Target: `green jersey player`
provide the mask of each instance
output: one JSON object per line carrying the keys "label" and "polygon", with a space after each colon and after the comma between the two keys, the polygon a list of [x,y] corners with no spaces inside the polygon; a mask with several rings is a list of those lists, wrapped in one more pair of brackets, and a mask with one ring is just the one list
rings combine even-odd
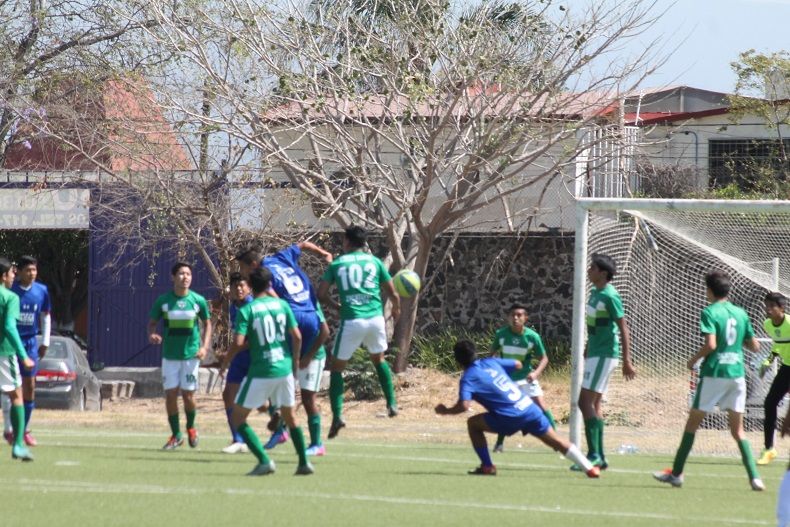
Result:
{"label": "green jersey player", "polygon": [[[158,297],[151,309],[149,315],[148,334],[149,342],[154,345],[162,345],[162,368],[163,384],[166,400],[166,409],[172,434],[164,446],[163,450],[174,450],[183,444],[183,439],[180,431],[178,409],[178,395],[181,391],[186,417],[186,425],[190,448],[195,448],[198,444],[198,434],[195,426],[196,408],[194,393],[198,385],[198,373],[200,362],[206,355],[212,334],[212,327],[208,305],[204,297],[190,290],[192,279],[192,268],[188,263],[178,262],[172,267],[171,271],[174,287],[172,291]],[[164,320],[164,330],[161,335],[156,331],[159,320]],[[202,341],[199,328],[201,321],[204,327]]]}
{"label": "green jersey player", "polygon": [[749,443],[745,436],[743,426],[743,413],[745,408],[746,390],[743,349],[744,345],[753,352],[759,352],[759,345],[747,314],[743,309],[730,303],[728,299],[731,286],[730,277],[724,271],[712,271],[705,276],[707,300],[709,304],[701,313],[700,329],[704,337],[704,343],[696,354],[688,360],[687,367],[692,370],[702,360],[699,380],[681,442],[676,454],[672,468],[653,474],[657,480],[678,487],[682,486],[684,465],[693,445],[696,432],[707,413],[713,411],[716,406],[728,412],[731,435],[736,439],[753,491],[763,491],[765,487],[758,473]]}
{"label": "green jersey player", "polygon": [[[636,371],[631,362],[630,343],[630,335],[621,298],[614,286],[610,283],[616,272],[616,264],[610,256],[603,254],[593,254],[587,274],[590,281],[593,285],[586,308],[587,328],[587,343],[585,354],[583,380],[578,401],[579,408],[584,419],[585,431],[588,448],[588,457],[593,464],[604,469],[608,467],[603,446],[604,423],[601,405],[603,396],[607,391],[610,378],[618,364],[622,350],[622,372],[626,380],[632,380],[636,375]],[[571,470],[580,470],[579,465],[572,465]]]}
{"label": "green jersey player", "polygon": [[19,365],[20,361],[25,368],[32,369],[34,365],[34,361],[28,357],[17,329],[17,324],[20,313],[20,301],[18,296],[10,290],[14,282],[16,271],[14,266],[9,260],[0,257],[0,319],[2,323],[0,330],[0,390],[9,397],[12,405],[11,416],[12,427],[14,438],[12,449],[12,458],[30,461],[33,457],[24,442],[25,420],[22,392],[22,381]]}
{"label": "green jersey player", "polygon": [[[392,317],[396,321],[400,314],[400,302],[393,285],[391,276],[381,260],[365,251],[367,233],[361,227],[351,226],[345,230],[343,241],[344,254],[330,264],[323,276],[318,291],[318,296],[323,304],[339,309],[341,319],[334,346],[330,378],[330,401],[334,418],[327,437],[333,438],[345,424],[342,415],[344,384],[342,373],[348,361],[359,346],[365,345],[377,372],[378,378],[386,399],[389,417],[394,417],[398,414],[391,371],[384,357],[387,345],[382,293],[392,301]],[[330,297],[329,288],[333,284],[337,287],[340,298],[339,304]]]}
{"label": "green jersey player", "polygon": [[307,461],[305,440],[302,429],[297,424],[294,410],[295,404],[295,370],[299,367],[292,350],[301,350],[302,338],[295,316],[288,303],[269,294],[273,274],[266,268],[257,267],[248,275],[255,299],[240,309],[237,316],[233,342],[229,355],[231,361],[235,354],[248,346],[250,353],[250,365],[236,398],[232,416],[234,426],[259,462],[248,475],[266,475],[275,472],[275,464],[266,454],[261,441],[246,421],[251,410],[259,407],[269,400],[281,410],[282,417],[289,429],[299,460],[296,475],[308,475],[314,472],[312,465]]}
{"label": "green jersey player", "polygon": [[[499,329],[495,333],[491,346],[492,354],[498,354],[501,358],[517,360],[522,363],[523,367],[509,373],[511,378],[521,390],[524,395],[528,395],[544,414],[553,428],[557,429],[553,415],[544,402],[542,389],[537,379],[547,366],[549,361],[541,338],[536,331],[525,326],[528,318],[526,307],[520,304],[513,304],[508,311],[508,325]],[[502,452],[505,435],[499,433],[493,452]],[[533,360],[539,360],[537,365],[533,370],[532,365]]]}

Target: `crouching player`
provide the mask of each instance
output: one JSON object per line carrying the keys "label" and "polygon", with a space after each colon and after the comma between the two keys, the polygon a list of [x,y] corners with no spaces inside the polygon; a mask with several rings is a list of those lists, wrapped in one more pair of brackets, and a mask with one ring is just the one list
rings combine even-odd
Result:
{"label": "crouching player", "polygon": [[469,341],[458,341],[454,348],[455,359],[464,369],[460,382],[459,399],[452,408],[439,403],[435,408],[436,414],[449,415],[464,413],[469,409],[472,399],[482,405],[488,412],[470,417],[467,421],[469,435],[473,446],[481,461],[481,465],[468,473],[475,475],[496,475],[496,469],[491,460],[484,432],[492,432],[508,436],[518,432],[533,434],[545,444],[579,465],[591,479],[599,477],[600,469],[592,465],[576,446],[558,436],[543,413],[528,395],[524,395],[519,388],[510,378],[509,373],[522,367],[521,361],[495,358],[478,359],[474,344]]}
{"label": "crouching player", "polygon": [[[299,458],[299,464],[296,471],[297,475],[313,474],[313,467],[307,460],[304,435],[295,418],[295,387],[294,372],[296,363],[291,350],[301,350],[302,338],[293,313],[287,302],[268,294],[272,278],[271,272],[265,268],[257,268],[248,275],[255,299],[240,309],[237,316],[233,343],[227,360],[232,360],[236,353],[248,346],[250,351],[250,367],[237,396],[232,416],[233,425],[243,438],[249,449],[258,458],[258,464],[248,475],[266,475],[275,472],[275,464],[266,454],[259,438],[247,422],[247,418],[252,409],[258,408],[268,400],[281,409],[282,417],[289,428],[291,437]],[[290,347],[286,333],[290,334]]]}

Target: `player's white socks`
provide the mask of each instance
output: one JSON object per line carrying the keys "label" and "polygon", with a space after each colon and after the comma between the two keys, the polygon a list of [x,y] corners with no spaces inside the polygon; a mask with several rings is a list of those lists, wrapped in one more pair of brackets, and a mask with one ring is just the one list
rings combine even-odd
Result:
{"label": "player's white socks", "polygon": [[777,510],[777,521],[779,527],[790,527],[790,467],[786,472],[780,487],[778,495]]}
{"label": "player's white socks", "polygon": [[4,393],[0,395],[0,402],[2,403],[3,425],[3,431],[6,432],[12,431],[12,426],[10,414],[12,405],[11,406],[11,401],[9,396]]}
{"label": "player's white socks", "polygon": [[582,453],[576,445],[571,444],[567,451],[565,452],[564,456],[568,459],[572,461],[584,469],[584,473],[592,469],[592,465],[588,459]]}

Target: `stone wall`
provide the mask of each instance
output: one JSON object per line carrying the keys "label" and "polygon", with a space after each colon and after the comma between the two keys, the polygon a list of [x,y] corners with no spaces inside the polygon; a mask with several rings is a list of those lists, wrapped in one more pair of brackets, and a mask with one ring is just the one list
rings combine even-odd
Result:
{"label": "stone wall", "polygon": [[[437,264],[432,263],[423,282],[417,325],[417,332],[425,332],[444,326],[460,326],[474,330],[484,330],[493,325],[501,324],[510,305],[516,301],[528,306],[529,322],[544,338],[570,341],[572,309],[573,253],[573,233],[522,236],[502,234],[498,235],[462,235],[456,240],[448,258]],[[317,262],[304,259],[308,272],[317,284],[321,271],[316,266]],[[434,261],[445,253],[449,238],[443,238],[434,249]],[[326,245],[335,255],[340,253],[339,235]],[[385,247],[372,240],[371,247],[375,254],[382,256],[386,251]]]}

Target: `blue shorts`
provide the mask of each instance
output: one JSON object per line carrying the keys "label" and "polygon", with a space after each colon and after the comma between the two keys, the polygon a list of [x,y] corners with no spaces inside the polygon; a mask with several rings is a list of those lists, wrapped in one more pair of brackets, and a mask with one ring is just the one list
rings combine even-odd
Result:
{"label": "blue shorts", "polygon": [[241,384],[242,381],[247,374],[250,366],[251,359],[249,349],[245,349],[237,353],[232,360],[226,375],[226,383],[237,384]]}
{"label": "blue shorts", "polygon": [[537,405],[533,404],[527,409],[527,413],[523,416],[517,417],[503,416],[492,413],[488,413],[484,414],[484,419],[491,430],[499,434],[509,436],[521,431],[523,435],[530,434],[537,436],[541,436],[548,432],[551,427],[549,421]]}
{"label": "blue shorts", "polygon": [[295,311],[294,314],[297,324],[302,336],[302,345],[300,355],[305,354],[309,351],[310,347],[319,334],[321,323],[316,311]]}
{"label": "blue shorts", "polygon": [[24,367],[20,361],[20,372],[22,377],[35,377],[38,371],[39,365],[39,359],[38,348],[39,348],[36,336],[26,338],[22,338],[22,342],[28,356],[35,363],[33,368],[29,370]]}

